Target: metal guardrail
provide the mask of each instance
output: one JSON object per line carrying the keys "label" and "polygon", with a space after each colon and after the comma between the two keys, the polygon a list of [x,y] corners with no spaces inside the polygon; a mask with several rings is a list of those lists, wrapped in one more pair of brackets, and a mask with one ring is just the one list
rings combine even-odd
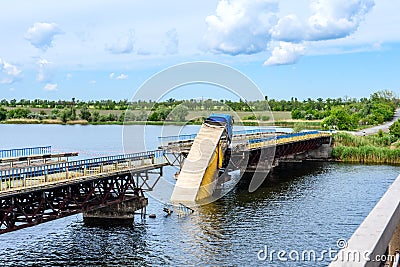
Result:
{"label": "metal guardrail", "polygon": [[233,135],[245,135],[249,134],[266,133],[275,133],[276,131],[276,129],[270,128],[255,128],[257,129],[241,130],[237,131],[233,131]]}
{"label": "metal guardrail", "polygon": [[0,158],[18,157],[25,156],[35,155],[50,154],[51,152],[51,146],[44,146],[40,147],[32,147],[26,148],[10,149],[0,150]]}
{"label": "metal guardrail", "polygon": [[[236,146],[241,147],[248,146],[249,149],[259,148],[259,147],[267,145],[280,144],[280,143],[298,141],[307,139],[307,137],[312,138],[331,135],[331,131],[318,131],[318,130],[294,133],[275,135],[267,135],[274,132],[268,131],[271,129],[252,129],[254,130],[236,131],[234,137],[242,135],[243,136],[249,135],[248,138],[241,140],[233,139],[233,146],[236,147]],[[169,136],[167,137],[159,137],[159,140],[167,141],[173,143],[174,141],[178,145],[180,145],[179,142],[189,141],[193,140],[197,136],[194,134],[192,135]],[[172,144],[168,143],[165,145],[169,146]]]}
{"label": "metal guardrail", "polygon": [[[168,136],[162,137],[158,137],[159,142],[175,142],[193,140],[196,138],[197,134],[187,134],[185,135]],[[233,135],[244,135],[248,134],[267,133],[275,133],[276,131],[275,129],[263,128],[256,128],[258,129],[243,130],[237,131],[233,131]]]}
{"label": "metal guardrail", "polygon": [[87,169],[98,167],[104,165],[117,164],[122,162],[131,161],[136,161],[140,160],[161,158],[164,154],[162,150],[156,150],[154,151],[142,152],[123,155],[101,157],[89,159],[66,162],[60,162],[51,164],[36,166],[26,166],[17,168],[13,168],[4,170],[0,170],[0,177],[1,181],[5,180],[16,179],[20,179],[32,177],[43,176],[58,173],[69,171],[81,171]]}
{"label": "metal guardrail", "polygon": [[169,136],[162,137],[158,137],[159,142],[172,142],[183,141],[192,140],[196,138],[197,134],[189,134],[185,135]]}

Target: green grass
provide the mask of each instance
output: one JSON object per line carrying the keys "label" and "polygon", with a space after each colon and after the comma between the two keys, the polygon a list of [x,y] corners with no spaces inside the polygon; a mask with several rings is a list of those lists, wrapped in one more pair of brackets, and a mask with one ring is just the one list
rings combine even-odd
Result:
{"label": "green grass", "polygon": [[382,164],[400,164],[400,149],[396,146],[397,142],[397,138],[388,134],[384,134],[381,136],[377,135],[365,136],[356,136],[346,133],[337,133],[333,135],[334,145],[332,155],[336,160],[344,162],[369,163]]}

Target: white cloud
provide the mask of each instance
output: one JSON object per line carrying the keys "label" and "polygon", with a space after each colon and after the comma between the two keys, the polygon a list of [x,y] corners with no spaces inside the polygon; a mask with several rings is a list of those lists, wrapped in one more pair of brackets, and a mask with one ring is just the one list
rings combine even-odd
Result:
{"label": "white cloud", "polygon": [[116,76],[117,75],[113,72],[111,73],[110,73],[109,77],[110,79],[114,79],[114,78],[118,80],[124,80],[128,79],[128,75],[121,73],[120,75]]}
{"label": "white cloud", "polygon": [[47,61],[49,60],[44,59],[40,59],[37,63],[39,65],[39,69],[37,77],[37,81],[40,82],[47,83],[51,82],[54,76],[55,72],[55,68],[54,63]]}
{"label": "white cloud", "polygon": [[124,80],[128,79],[128,75],[124,74],[121,74],[115,78],[118,80]]}
{"label": "white cloud", "polygon": [[288,42],[284,42],[280,41],[279,46],[277,46],[273,49],[271,57],[264,62],[265,67],[266,66],[276,65],[293,64],[295,63],[304,55],[305,51],[305,45],[303,44],[297,44]]}
{"label": "white cloud", "polygon": [[58,91],[58,84],[47,83],[44,87],[43,89],[46,91]]}
{"label": "white cloud", "polygon": [[128,34],[121,34],[114,43],[110,44],[106,44],[106,50],[111,53],[114,54],[127,54],[132,52],[134,47],[134,31],[130,30]]}
{"label": "white cloud", "polygon": [[268,43],[270,39],[270,29],[275,25],[277,20],[276,13],[278,10],[278,1],[274,0],[220,0],[216,10],[216,14],[206,17],[206,21],[208,28],[206,35],[204,37],[205,45],[208,50],[215,53],[224,53],[233,55],[242,54],[251,54],[263,51],[267,48]]}
{"label": "white cloud", "polygon": [[179,39],[178,34],[176,29],[175,28],[170,30],[165,34],[165,53],[168,54],[176,54],[178,53],[179,43]]}
{"label": "white cloud", "polygon": [[0,58],[0,84],[11,84],[13,83],[20,78],[20,74],[23,72],[16,66],[5,61]]}
{"label": "white cloud", "polygon": [[308,25],[309,29],[308,38],[310,40],[325,40],[341,38],[345,37],[355,32],[358,28],[360,24],[364,19],[366,14],[375,6],[374,0],[314,0],[311,4],[311,8],[314,13],[308,20]]}
{"label": "white cloud", "polygon": [[96,84],[98,82],[96,80],[93,80],[89,81],[89,84]]}
{"label": "white cloud", "polygon": [[301,21],[296,14],[290,14],[279,19],[278,23],[271,31],[273,38],[280,41],[289,41],[298,42],[306,40],[309,41],[315,41],[332,40],[347,37],[356,31],[368,12],[374,7],[374,0],[313,0],[310,5],[311,16],[308,17],[305,21]]}
{"label": "white cloud", "polygon": [[277,40],[292,42],[292,41],[296,42],[300,40],[303,40],[305,36],[304,29],[305,26],[295,14],[290,14],[279,19],[278,23],[272,28],[270,32],[272,36],[272,39]]}
{"label": "white cloud", "polygon": [[69,73],[67,73],[66,78],[68,80],[70,80],[72,77],[73,76]]}
{"label": "white cloud", "polygon": [[[269,51],[272,57],[267,60],[264,65],[289,64],[295,63],[303,55],[307,45],[316,42],[340,39],[351,35],[356,32],[364,18],[372,9],[374,5],[374,0],[312,0],[307,4],[303,4],[308,12],[304,12],[304,9],[299,9],[298,14],[294,8],[287,14],[279,10],[277,1],[269,0],[220,0],[214,15],[206,17],[208,29],[204,38],[208,51],[232,55],[247,54]],[[274,45],[278,42],[278,46]]]}
{"label": "white cloud", "polygon": [[53,40],[55,35],[64,33],[58,26],[57,24],[53,23],[41,23],[37,22],[39,23],[34,23],[34,25],[29,28],[24,36],[26,40],[28,40],[31,44],[37,48],[43,50],[41,51],[46,51],[48,48],[53,46]]}

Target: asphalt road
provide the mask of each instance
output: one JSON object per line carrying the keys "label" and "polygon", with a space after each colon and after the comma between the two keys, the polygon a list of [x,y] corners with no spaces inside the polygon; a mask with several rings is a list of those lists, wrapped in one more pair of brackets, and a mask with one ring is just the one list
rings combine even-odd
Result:
{"label": "asphalt road", "polygon": [[397,109],[392,120],[383,124],[368,128],[355,132],[353,132],[353,134],[362,136],[363,135],[370,135],[378,133],[379,130],[381,130],[385,132],[389,131],[389,127],[398,119],[400,118],[400,108],[398,109]]}

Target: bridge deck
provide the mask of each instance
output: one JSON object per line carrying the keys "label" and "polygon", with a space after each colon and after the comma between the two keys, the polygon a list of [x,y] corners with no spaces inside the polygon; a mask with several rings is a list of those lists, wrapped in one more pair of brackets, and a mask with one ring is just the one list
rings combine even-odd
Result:
{"label": "bridge deck", "polygon": [[63,186],[67,184],[74,184],[83,181],[103,178],[108,176],[119,175],[131,172],[140,172],[160,168],[169,164],[163,155],[161,151],[152,151],[150,152],[139,153],[133,154],[99,158],[86,160],[66,162],[36,166],[29,166],[20,168],[16,168],[4,170],[0,170],[0,197],[59,186]]}
{"label": "bridge deck", "polygon": [[74,157],[78,156],[78,152],[73,152],[69,153],[65,153],[47,154],[42,154],[25,156],[13,157],[4,158],[0,158],[0,169],[7,169],[11,168],[28,166],[33,165],[37,165],[35,166],[42,165],[48,163],[53,163],[57,162],[68,161],[69,157]]}
{"label": "bridge deck", "polygon": [[[277,135],[273,134],[269,131],[251,131],[247,133],[245,131],[239,132],[233,136],[232,147],[232,151],[245,151],[259,149],[277,145],[282,145],[325,137],[331,137],[331,132],[316,131],[302,132],[298,133],[282,134]],[[185,152],[188,153],[193,142],[193,138],[197,135],[185,135],[179,136],[163,137],[162,142],[164,142],[160,148],[173,153]]]}

